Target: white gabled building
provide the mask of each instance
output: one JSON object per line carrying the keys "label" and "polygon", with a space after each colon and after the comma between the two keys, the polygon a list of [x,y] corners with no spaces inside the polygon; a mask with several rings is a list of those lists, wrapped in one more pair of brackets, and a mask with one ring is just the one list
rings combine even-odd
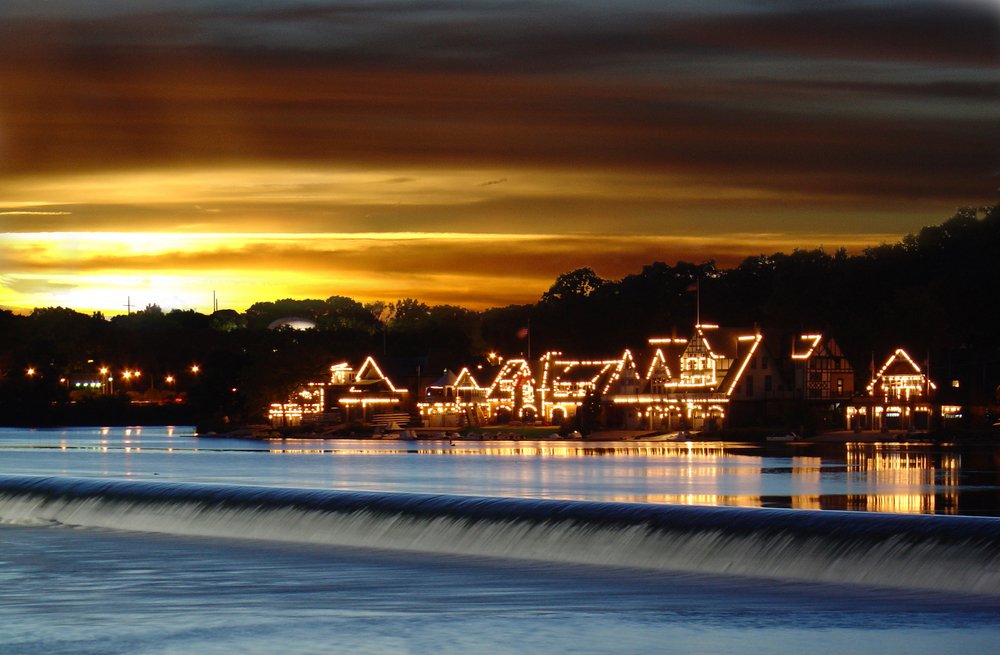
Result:
{"label": "white gabled building", "polygon": [[847,408],[848,423],[856,429],[886,430],[891,429],[926,429],[930,427],[933,409],[932,398],[937,387],[911,356],[903,348],[897,348],[874,375],[866,387],[867,398],[857,399]]}

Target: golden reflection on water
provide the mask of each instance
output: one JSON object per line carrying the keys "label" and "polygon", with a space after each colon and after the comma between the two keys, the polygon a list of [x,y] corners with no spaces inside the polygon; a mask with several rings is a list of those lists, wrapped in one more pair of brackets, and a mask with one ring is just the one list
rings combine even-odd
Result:
{"label": "golden reflection on water", "polygon": [[791,507],[797,509],[822,509],[820,494],[816,491],[821,483],[822,469],[822,461],[821,457],[803,456],[793,456],[791,470]]}
{"label": "golden reflection on water", "polygon": [[[280,447],[271,447],[270,452],[278,454],[319,453],[333,453],[347,455],[388,455],[397,454],[498,456],[503,457],[554,457],[558,458],[605,457],[702,458],[734,457],[747,446],[740,444],[725,444],[720,442],[640,443],[624,445],[606,444],[595,445],[558,442],[457,442],[452,445],[419,443],[402,447],[396,443],[388,443],[383,447],[336,445],[324,448],[308,447],[296,447],[293,440],[283,440]],[[303,441],[300,443],[312,445],[314,441]]]}
{"label": "golden reflection on water", "polygon": [[[953,453],[931,454],[919,446],[904,444],[870,444],[848,443],[846,447],[848,471],[866,474],[861,477],[866,487],[898,489],[892,493],[866,491],[860,494],[848,494],[848,508],[877,512],[955,514],[958,509],[958,495],[960,455]],[[940,496],[941,506],[937,505]]]}
{"label": "golden reflection on water", "polygon": [[[762,507],[762,497],[749,495],[743,496],[704,494],[621,494],[607,497],[606,500],[612,502],[639,503],[696,506]],[[571,500],[587,500],[588,498],[582,495],[575,498],[567,498]]]}
{"label": "golden reflection on water", "polygon": [[[961,455],[931,450],[926,445],[853,443],[822,450],[823,456],[795,452],[790,458],[763,455],[757,446],[716,442],[627,443],[533,442],[385,442],[377,444],[325,442],[319,449],[314,442],[283,442],[269,451],[273,454],[290,455],[382,456],[408,454],[442,457],[469,457],[573,460],[588,458],[608,459],[602,467],[581,466],[572,473],[602,489],[601,500],[666,504],[751,507],[774,506],[802,509],[832,509],[898,513],[957,513]],[[530,495],[533,490],[546,490],[565,473],[546,467],[513,466],[493,472],[503,482]],[[628,491],[619,491],[604,481],[635,479]],[[593,499],[583,493],[565,498]],[[776,483],[764,479],[768,476],[780,482]],[[649,489],[634,489],[635,484]]]}

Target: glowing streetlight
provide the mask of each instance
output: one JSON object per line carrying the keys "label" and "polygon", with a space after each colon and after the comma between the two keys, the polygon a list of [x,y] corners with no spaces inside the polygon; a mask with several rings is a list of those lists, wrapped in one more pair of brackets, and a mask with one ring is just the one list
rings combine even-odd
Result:
{"label": "glowing streetlight", "polygon": [[196,374],[198,374],[201,370],[199,365],[197,364],[192,364],[190,368],[191,373]]}
{"label": "glowing streetlight", "polygon": [[[99,371],[102,377],[102,394],[107,393],[113,394],[113,382],[114,380],[113,375],[109,375],[110,369],[106,366],[100,366]],[[107,385],[104,384],[105,381]]]}
{"label": "glowing streetlight", "polygon": [[36,369],[33,367],[28,367],[25,372],[28,377],[32,377],[36,375]]}
{"label": "glowing streetlight", "polygon": [[172,375],[167,374],[164,379],[167,384],[173,384],[175,381],[175,377]]}

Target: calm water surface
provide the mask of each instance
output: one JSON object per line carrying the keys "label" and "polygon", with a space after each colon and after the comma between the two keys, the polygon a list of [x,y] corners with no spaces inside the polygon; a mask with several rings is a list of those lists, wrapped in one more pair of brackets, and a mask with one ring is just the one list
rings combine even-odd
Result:
{"label": "calm water surface", "polygon": [[0,473],[230,483],[321,488],[698,505],[850,510],[885,512],[1000,516],[1000,451],[996,447],[925,444],[803,444],[767,446],[713,443],[529,442],[417,442],[341,440],[264,442],[194,437],[190,428],[79,428],[63,430],[28,430],[0,428]]}
{"label": "calm water surface", "polygon": [[[993,652],[1000,638],[1000,597],[836,584],[798,583],[735,576],[687,574],[470,556],[455,556],[174,534],[155,534],[4,519],[0,519],[0,653],[610,653],[748,653]],[[993,449],[920,444],[751,447],[716,444],[511,443],[327,441],[270,443],[195,438],[187,428],[35,430],[0,429],[0,476],[85,478],[232,485],[572,500],[998,516],[1000,505],[997,454]]]}

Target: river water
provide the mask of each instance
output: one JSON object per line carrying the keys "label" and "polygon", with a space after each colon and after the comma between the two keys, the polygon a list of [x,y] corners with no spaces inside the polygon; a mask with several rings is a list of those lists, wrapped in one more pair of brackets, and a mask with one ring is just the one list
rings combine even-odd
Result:
{"label": "river water", "polygon": [[189,427],[0,431],[0,653],[439,653],[858,652],[992,652],[1000,635],[1000,480],[997,451],[989,447],[912,444],[741,445],[698,443],[287,441],[270,443],[194,437]]}

